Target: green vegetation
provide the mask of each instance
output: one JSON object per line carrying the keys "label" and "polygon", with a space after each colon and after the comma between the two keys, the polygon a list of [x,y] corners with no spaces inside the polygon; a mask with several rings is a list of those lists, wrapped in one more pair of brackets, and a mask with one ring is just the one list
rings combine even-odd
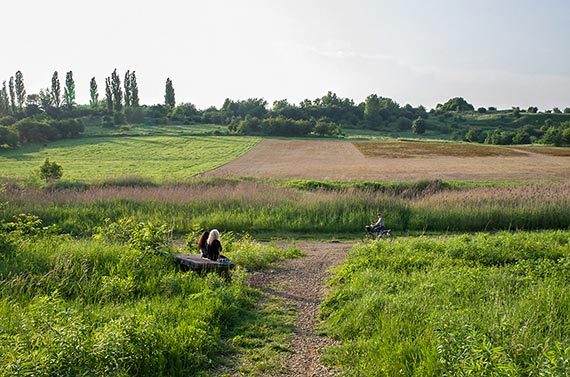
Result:
{"label": "green vegetation", "polygon": [[[23,215],[0,227],[0,375],[5,376],[22,375],[167,376],[207,375],[207,371],[223,362],[228,363],[222,357],[241,351],[244,346],[272,356],[278,353],[261,345],[253,346],[260,334],[267,337],[268,344],[284,342],[290,332],[290,314],[277,312],[269,308],[264,312],[256,312],[253,306],[260,293],[247,285],[243,266],[232,273],[231,280],[226,280],[216,274],[200,275],[181,272],[170,257],[169,231],[167,226],[138,222],[131,218],[109,223],[99,229],[95,239],[73,239],[66,235],[56,235],[57,229],[44,227],[40,219],[31,215]],[[223,238],[225,254],[246,266],[265,267],[276,260],[301,255],[297,249],[282,250],[271,246],[258,246],[250,258],[244,248],[251,247],[252,239],[230,236],[228,240]],[[275,325],[273,330],[253,334],[243,327],[245,322],[260,330],[266,320]]]}
{"label": "green vegetation", "polygon": [[351,376],[499,375],[567,375],[570,362],[570,339],[567,332],[570,327],[570,231],[557,232],[476,234],[442,238],[421,237],[390,242],[378,241],[370,245],[355,246],[332,280],[332,291],[322,307],[322,315],[325,320],[323,329],[329,335],[341,340],[340,345],[327,349],[326,360]]}
{"label": "green vegetation", "polygon": [[297,105],[284,100],[275,101],[271,106],[261,97],[235,101],[228,98],[219,109],[215,107],[200,110],[190,103],[176,103],[173,84],[169,77],[166,81],[164,104],[140,105],[136,73],[126,70],[123,83],[116,69],[105,80],[105,99],[100,101],[96,77],[90,79],[90,105],[75,104],[75,84],[72,71],[67,72],[63,99],[57,71],[53,74],[51,88],[42,89],[36,94],[26,94],[22,72],[18,71],[15,76],[10,78],[8,88],[4,82],[0,95],[0,147],[5,148],[75,137],[83,133],[84,122],[95,123],[102,129],[98,133],[119,134],[139,126],[213,124],[223,126],[222,134],[284,136],[288,137],[323,136],[342,137],[346,134],[378,135],[393,138],[421,137],[427,139],[440,139],[503,145],[536,143],[559,146],[570,146],[570,108],[539,111],[533,105],[526,110],[515,107],[505,110],[498,110],[493,107],[476,109],[462,97],[455,97],[429,111],[422,106],[401,105],[391,99],[372,94],[359,104],[348,98],[342,98],[330,91],[320,98],[303,100]]}
{"label": "green vegetation", "polygon": [[509,230],[566,229],[570,223],[570,189],[567,183],[537,183],[473,186],[431,181],[395,184],[372,182],[341,183],[314,181],[293,181],[289,182],[250,180],[195,179],[183,184],[158,186],[135,181],[130,183],[65,189],[49,191],[12,188],[0,198],[10,202],[6,209],[6,218],[25,212],[37,214],[48,224],[55,224],[64,231],[79,235],[88,234],[106,218],[114,220],[133,215],[146,222],[171,224],[176,234],[187,234],[196,226],[239,232],[247,231],[257,237],[280,236],[329,238],[336,237],[353,239],[361,233],[363,226],[371,221],[379,209],[385,216],[386,225],[397,234],[425,232],[465,232],[489,230]]}
{"label": "green vegetation", "polygon": [[181,181],[200,173],[216,168],[236,158],[245,153],[258,143],[259,139],[250,137],[240,137],[222,138],[210,136],[198,136],[194,137],[184,136],[148,136],[150,137],[86,138],[54,142],[44,146],[28,146],[15,150],[4,151],[0,156],[0,170],[4,176],[22,179],[28,178],[46,157],[56,161],[64,167],[67,180],[81,180],[87,182],[125,176],[139,176],[159,182],[164,181]]}

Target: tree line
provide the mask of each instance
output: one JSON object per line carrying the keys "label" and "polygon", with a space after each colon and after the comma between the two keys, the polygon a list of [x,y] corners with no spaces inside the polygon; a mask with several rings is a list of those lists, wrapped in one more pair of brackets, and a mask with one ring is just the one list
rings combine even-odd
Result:
{"label": "tree line", "polygon": [[[165,80],[164,103],[147,106],[140,103],[136,72],[128,70],[122,75],[115,69],[104,81],[104,93],[101,99],[98,84],[94,76],[89,82],[90,100],[88,105],[77,105],[75,83],[72,70],[66,73],[62,92],[58,71],[53,72],[50,86],[34,94],[26,94],[23,75],[20,70],[7,81],[3,82],[0,94],[0,145],[13,146],[19,144],[51,141],[61,138],[78,136],[84,130],[81,119],[88,116],[100,118],[101,126],[109,128],[127,124],[185,124],[202,123],[227,125],[229,133],[248,135],[298,136],[316,135],[321,136],[340,136],[347,129],[364,129],[387,133],[393,136],[409,132],[419,135],[427,133],[448,135],[450,139],[493,144],[505,144],[535,142],[559,145],[570,145],[570,127],[563,115],[570,114],[570,108],[560,109],[556,108],[539,113],[537,107],[529,107],[526,111],[516,107],[509,111],[499,110],[493,107],[476,109],[462,97],[452,98],[428,111],[422,106],[415,107],[408,104],[402,106],[392,99],[372,94],[359,104],[350,99],[341,97],[330,91],[323,96],[315,99],[306,99],[295,105],[286,99],[274,101],[271,105],[262,98],[251,98],[244,100],[234,100],[227,98],[219,109],[214,106],[201,110],[191,103],[176,103],[174,85],[170,77]],[[501,114],[486,123],[473,118],[478,114]]]}

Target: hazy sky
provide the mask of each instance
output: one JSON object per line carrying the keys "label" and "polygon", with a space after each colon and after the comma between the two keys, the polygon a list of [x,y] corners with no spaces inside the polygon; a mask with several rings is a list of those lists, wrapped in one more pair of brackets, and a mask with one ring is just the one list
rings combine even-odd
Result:
{"label": "hazy sky", "polygon": [[50,86],[52,73],[57,70],[63,87],[66,71],[73,70],[79,103],[89,103],[89,80],[95,76],[99,87],[100,98],[104,98],[104,80],[116,67],[122,79],[127,69],[136,71],[141,101],[145,104],[163,103],[165,79],[170,76],[174,84],[177,102],[192,102],[202,109],[212,106],[220,107],[225,99],[265,98],[270,104],[277,99],[286,99],[294,103],[323,96],[329,90],[360,103],[371,93],[392,98],[401,104],[425,105],[428,109],[453,97],[462,96],[475,106],[496,106],[500,108],[537,106],[542,109],[570,107],[570,1],[564,0],[404,0],[400,1],[344,0],[179,0],[101,0],[88,2],[75,0],[4,0],[0,6],[3,52],[0,58],[0,80],[7,80],[18,70],[22,71],[28,95]]}

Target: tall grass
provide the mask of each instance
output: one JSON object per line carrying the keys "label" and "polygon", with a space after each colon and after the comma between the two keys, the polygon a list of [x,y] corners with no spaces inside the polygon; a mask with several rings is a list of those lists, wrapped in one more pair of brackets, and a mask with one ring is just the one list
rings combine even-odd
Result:
{"label": "tall grass", "polygon": [[47,224],[56,224],[63,230],[78,235],[87,234],[107,218],[114,219],[134,215],[144,221],[170,223],[178,234],[186,233],[197,226],[257,234],[304,234],[328,236],[353,237],[361,232],[362,226],[374,220],[377,211],[383,211],[387,225],[397,233],[414,232],[447,232],[507,230],[566,229],[570,226],[570,183],[550,183],[456,188],[448,184],[438,182],[395,185],[353,185],[320,187],[318,183],[296,182],[283,184],[279,182],[251,180],[196,180],[184,185],[140,186],[102,186],[57,190],[10,190],[0,200],[10,201],[4,215],[6,219],[23,212],[37,213]]}
{"label": "tall grass", "polygon": [[[232,341],[243,338],[242,322],[260,323],[264,320],[253,309],[259,293],[247,285],[245,270],[237,267],[229,282],[216,274],[201,275],[181,272],[168,253],[157,253],[138,248],[141,242],[119,243],[102,239],[74,239],[65,235],[55,235],[41,230],[37,232],[0,232],[12,247],[0,249],[0,376],[30,375],[47,376],[89,375],[94,376],[172,376],[205,375],[235,349]],[[243,248],[249,248],[253,242],[232,239],[224,253],[249,268],[262,267],[280,258],[298,256],[299,251],[257,246],[253,258],[259,258],[265,263],[249,260]]]}
{"label": "tall grass", "polygon": [[328,362],[345,370],[347,375],[359,376],[498,375],[568,375],[570,371],[570,339],[567,332],[570,327],[570,232],[480,234],[459,236],[442,239],[422,237],[392,242],[379,241],[371,245],[355,247],[331,281],[332,291],[322,307],[325,332],[341,340],[340,345],[329,348],[325,355]]}

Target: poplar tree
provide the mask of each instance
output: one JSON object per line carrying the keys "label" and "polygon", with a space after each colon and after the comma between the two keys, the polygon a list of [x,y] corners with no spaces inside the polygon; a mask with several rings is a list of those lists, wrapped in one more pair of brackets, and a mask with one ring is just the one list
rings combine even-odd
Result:
{"label": "poplar tree", "polygon": [[53,101],[53,106],[57,108],[61,107],[61,89],[57,71],[55,71],[52,76],[51,94],[52,96]]}
{"label": "poplar tree", "polygon": [[91,81],[90,82],[90,105],[93,107],[97,107],[99,102],[99,96],[98,89],[95,77],[92,77]]}
{"label": "poplar tree", "polygon": [[9,87],[10,105],[12,114],[15,114],[16,112],[16,99],[14,83],[14,78],[12,75],[9,80]]}
{"label": "poplar tree", "polygon": [[126,108],[131,106],[131,97],[132,99],[131,92],[131,85],[130,81],[131,79],[130,72],[131,71],[127,70],[124,77],[124,83],[123,81],[124,89],[124,100]]}
{"label": "poplar tree", "polygon": [[6,81],[3,81],[2,88],[0,92],[0,114],[5,115],[11,114],[10,113],[10,107],[8,93],[6,83]]}
{"label": "poplar tree", "polygon": [[165,105],[171,108],[175,108],[175,94],[172,81],[168,78],[167,77],[165,88]]}
{"label": "poplar tree", "polygon": [[18,103],[18,107],[20,111],[22,110],[26,99],[26,93],[24,85],[23,75],[21,71],[17,71],[15,75],[15,86],[16,98]]}
{"label": "poplar tree", "polygon": [[115,111],[119,111],[122,109],[123,105],[123,93],[122,91],[120,79],[115,69],[112,74],[111,79],[111,86],[113,98],[113,103],[114,109]]}
{"label": "poplar tree", "polygon": [[105,91],[106,103],[108,111],[111,112],[113,111],[113,95],[111,85],[111,79],[112,78],[108,77],[105,80]]}
{"label": "poplar tree", "polygon": [[66,75],[66,81],[64,91],[64,103],[68,110],[72,110],[75,105],[76,94],[75,89],[75,85],[72,71],[68,71]]}
{"label": "poplar tree", "polygon": [[137,82],[135,72],[134,70],[131,74],[130,80],[131,92],[131,105],[138,108],[139,104],[138,86]]}

